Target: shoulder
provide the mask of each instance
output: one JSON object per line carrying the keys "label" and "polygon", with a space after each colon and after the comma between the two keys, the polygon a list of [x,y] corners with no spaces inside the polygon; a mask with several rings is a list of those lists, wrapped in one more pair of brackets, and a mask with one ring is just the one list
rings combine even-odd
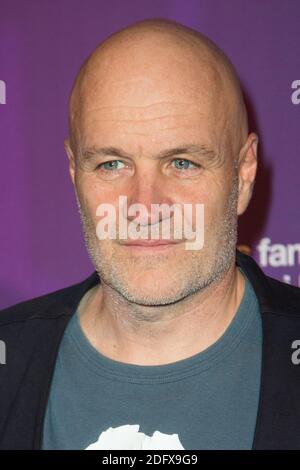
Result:
{"label": "shoulder", "polygon": [[285,313],[296,314],[300,317],[300,288],[286,283],[278,280],[271,277],[267,276],[268,281],[274,296],[278,304]]}
{"label": "shoulder", "polygon": [[252,287],[253,287],[261,307],[262,313],[268,313],[292,316],[300,318],[300,288],[283,282],[276,279],[265,274],[254,258],[237,250],[237,264],[241,267],[251,283]]}
{"label": "shoulder", "polygon": [[96,272],[95,272],[83,281],[60,289],[16,304],[6,308],[0,311],[0,327],[9,324],[40,318],[54,318],[58,316],[71,314],[72,310],[79,301],[83,294],[91,287],[97,283],[99,279]]}

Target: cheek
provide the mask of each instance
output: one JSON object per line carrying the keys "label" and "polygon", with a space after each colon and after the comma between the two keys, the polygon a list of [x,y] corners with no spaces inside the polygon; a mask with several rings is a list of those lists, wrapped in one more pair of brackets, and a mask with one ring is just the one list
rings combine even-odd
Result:
{"label": "cheek", "polygon": [[84,173],[78,178],[76,186],[77,193],[81,202],[93,217],[93,220],[96,215],[96,211],[97,207],[101,204],[114,204],[114,202],[118,196],[117,191],[110,187],[108,188],[103,182],[99,182],[95,175],[87,173]]}
{"label": "cheek", "polygon": [[206,191],[202,191],[199,198],[204,205],[204,227],[206,232],[213,232],[219,229],[220,225],[222,225],[228,211],[228,206],[231,192],[229,186],[224,184],[211,184],[208,186]]}

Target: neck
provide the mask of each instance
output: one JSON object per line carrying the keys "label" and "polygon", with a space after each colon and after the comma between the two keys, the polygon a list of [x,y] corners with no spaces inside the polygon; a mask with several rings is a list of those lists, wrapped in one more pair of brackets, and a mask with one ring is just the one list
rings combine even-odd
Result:
{"label": "neck", "polygon": [[95,349],[104,355],[116,361],[139,365],[160,365],[178,361],[192,356],[206,349],[220,338],[231,322],[240,304],[244,291],[245,281],[243,276],[234,263],[223,277],[214,282],[204,289],[172,305],[158,306],[150,306],[133,305],[108,286],[101,283],[86,293],[78,307],[81,326],[86,336]]}

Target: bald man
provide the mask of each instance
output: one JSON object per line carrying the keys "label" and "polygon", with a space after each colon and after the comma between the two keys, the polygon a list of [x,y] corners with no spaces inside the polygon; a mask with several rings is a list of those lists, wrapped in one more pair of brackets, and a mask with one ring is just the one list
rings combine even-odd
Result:
{"label": "bald man", "polygon": [[[300,407],[298,403],[300,370],[297,366],[297,340],[299,336],[300,290],[265,276],[253,259],[236,250],[238,216],[245,212],[251,198],[256,174],[258,135],[248,130],[247,113],[238,78],[230,61],[214,43],[200,33],[174,22],[159,19],[139,22],[114,34],[99,45],[83,64],[75,81],[70,98],[69,133],[65,147],[88,252],[96,271],[81,283],[7,309],[0,314],[0,331],[8,350],[7,366],[1,368],[5,389],[1,393],[1,448],[52,449],[259,449],[300,448]],[[196,238],[201,232],[202,243],[194,246],[179,223],[186,220]],[[99,222],[105,211],[112,214],[108,221],[112,230],[107,233]],[[133,230],[121,236],[121,221]],[[167,221],[171,229],[167,237],[162,235]],[[190,217],[179,218],[188,206]]]}

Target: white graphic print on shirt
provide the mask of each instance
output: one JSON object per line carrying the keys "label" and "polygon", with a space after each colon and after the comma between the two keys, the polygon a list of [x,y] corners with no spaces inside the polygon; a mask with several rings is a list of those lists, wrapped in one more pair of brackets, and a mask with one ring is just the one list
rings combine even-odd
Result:
{"label": "white graphic print on shirt", "polygon": [[151,437],[139,431],[139,425],[124,425],[114,428],[111,427],[101,433],[97,441],[89,445],[85,450],[98,450],[102,449],[109,450],[175,450],[184,449],[178,437],[178,434],[165,434],[158,431],[155,431]]}

